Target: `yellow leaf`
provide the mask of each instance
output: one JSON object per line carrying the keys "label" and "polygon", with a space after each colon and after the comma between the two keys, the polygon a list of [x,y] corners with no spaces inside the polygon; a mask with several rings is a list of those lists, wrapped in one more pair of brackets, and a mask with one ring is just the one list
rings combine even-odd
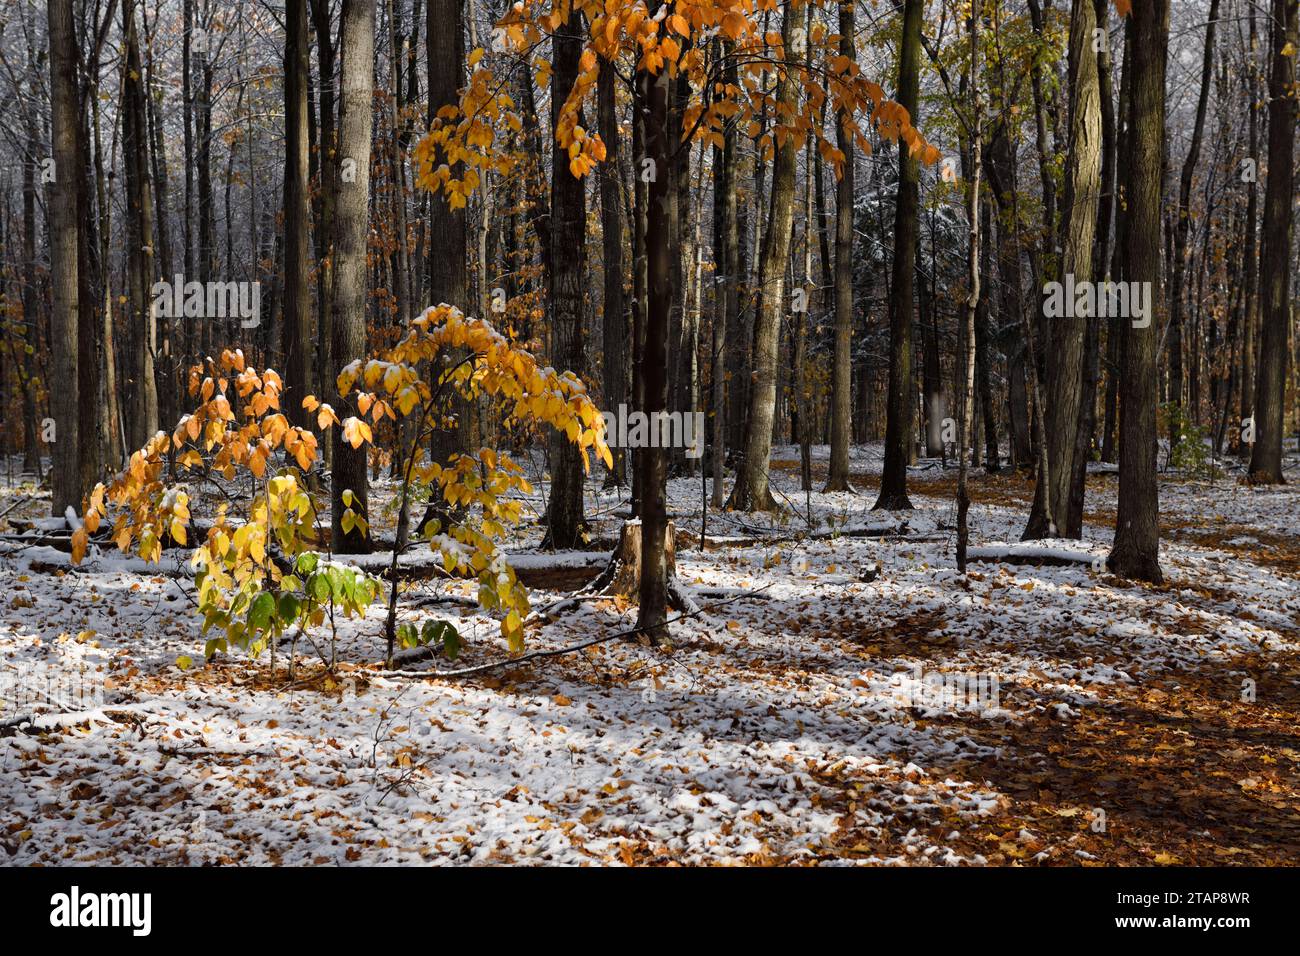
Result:
{"label": "yellow leaf", "polygon": [[88,532],[83,526],[75,532],[72,538],[72,563],[76,565],[80,564],[84,558],[87,549],[88,541]]}

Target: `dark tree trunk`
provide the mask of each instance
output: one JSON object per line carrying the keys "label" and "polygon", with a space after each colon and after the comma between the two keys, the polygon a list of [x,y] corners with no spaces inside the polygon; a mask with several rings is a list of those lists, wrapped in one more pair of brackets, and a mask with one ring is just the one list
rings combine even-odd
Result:
{"label": "dark tree trunk", "polygon": [[[851,441],[852,360],[854,312],[853,291],[853,238],[855,183],[855,149],[851,132],[845,129],[845,118],[837,115],[835,119],[838,149],[844,154],[844,167],[836,189],[836,206],[834,284],[834,344],[831,395],[830,459],[828,477],[824,491],[849,491],[849,453]],[[853,3],[840,3],[839,11],[840,55],[856,62],[855,35],[855,15]]]}
{"label": "dark tree trunk", "polygon": [[79,117],[76,70],[78,56],[73,21],[72,0],[50,0],[48,5],[52,142],[55,177],[48,194],[52,298],[51,326],[52,376],[58,387],[51,389],[51,409],[55,425],[52,474],[52,515],[62,517],[68,507],[80,509],[81,499],[78,387],[79,294],[78,277],[78,184],[81,173],[77,144]]}
{"label": "dark tree trunk", "polygon": [[[671,297],[671,259],[675,252],[671,244],[670,199],[671,177],[666,173],[673,158],[668,101],[670,82],[666,69],[654,76],[642,70],[636,74],[639,94],[636,108],[643,113],[645,157],[653,175],[647,184],[645,248],[647,283],[646,325],[641,359],[644,411],[649,417],[668,409],[667,343],[670,326]],[[667,450],[658,446],[638,450],[635,463],[641,474],[640,517],[642,528],[638,626],[651,642],[667,637],[666,617],[668,594],[666,478],[668,462]]]}
{"label": "dark tree trunk", "polygon": [[[741,383],[734,378],[736,355],[741,348],[737,337],[740,318],[740,280],[744,270],[740,255],[740,235],[737,191],[738,159],[738,134],[734,124],[728,124],[724,132],[724,141],[714,160],[715,246],[716,268],[715,290],[716,302],[712,372],[713,378],[712,503],[717,509],[724,505],[724,465],[727,443],[724,436],[737,403],[727,398],[738,393]],[[724,41],[719,48],[725,60],[723,67],[724,82],[736,83],[735,47]]]}
{"label": "dark tree trunk", "polygon": [[132,403],[130,448],[141,448],[159,428],[158,394],[154,366],[156,343],[156,319],[152,304],[154,275],[152,195],[149,187],[148,132],[145,111],[144,79],[135,19],[134,0],[123,0],[122,12],[125,41],[125,54],[123,75],[124,135],[123,151],[127,189],[127,256],[129,303],[128,319],[137,353],[130,364],[137,377],[130,394]]}
{"label": "dark tree trunk", "polygon": [[[890,363],[884,460],[880,493],[874,508],[888,510],[910,510],[912,506],[907,494],[907,468],[912,458],[914,401],[913,366],[913,306],[919,207],[919,165],[906,148],[899,148],[899,180],[896,206],[891,294],[889,298],[890,334]],[[907,110],[914,124],[919,122],[919,76],[924,0],[906,0],[904,7],[897,102]]]}
{"label": "dark tree trunk", "polygon": [[[1128,281],[1150,282],[1157,291],[1161,285],[1161,225],[1165,130],[1165,92],[1168,52],[1170,0],[1153,0],[1135,5],[1128,22],[1133,57],[1129,146],[1125,162],[1128,174],[1125,277]],[[1107,563],[1110,571],[1125,577],[1156,582],[1163,580],[1159,562],[1156,404],[1159,320],[1153,315],[1141,328],[1126,322],[1121,386],[1120,487],[1114,544]],[[1161,301],[1157,293],[1151,302]]]}
{"label": "dark tree trunk", "polygon": [[1282,456],[1287,370],[1292,264],[1293,207],[1295,190],[1296,84],[1296,51],[1299,46],[1300,0],[1272,0],[1272,58],[1269,110],[1269,149],[1268,180],[1265,197],[1260,275],[1262,283],[1259,356],[1255,403],[1256,437],[1250,464],[1251,480],[1258,483],[1277,484],[1283,482]]}
{"label": "dark tree trunk", "polygon": [[285,238],[285,281],[281,346],[286,370],[283,407],[288,418],[300,427],[308,425],[309,417],[302,407],[302,399],[312,391],[310,372],[311,358],[311,301],[309,285],[308,240],[309,206],[308,100],[307,83],[309,64],[307,0],[287,0],[284,92],[285,102],[284,234]]}
{"label": "dark tree trunk", "polygon": [[[628,327],[624,291],[624,227],[619,164],[619,133],[616,109],[617,74],[612,61],[602,60],[598,80],[599,133],[606,148],[606,158],[599,169],[602,238],[603,292],[603,379],[605,408],[615,412],[628,401],[629,383]],[[611,449],[615,463],[609,474],[608,483],[618,487],[626,484],[626,451],[621,447]]]}
{"label": "dark tree trunk", "polygon": [[[584,315],[585,241],[586,208],[585,184],[573,174],[562,154],[552,165],[550,247],[547,296],[551,329],[551,361],[557,367],[582,377],[586,371],[583,321]],[[569,550],[581,545],[584,532],[583,507],[583,466],[578,447],[557,431],[552,434],[550,448],[551,487],[547,513],[546,547]],[[553,36],[553,78],[551,96],[552,131],[560,124],[562,107],[577,80],[583,45],[582,15],[575,10]],[[667,177],[666,167],[659,169],[660,176]]]}
{"label": "dark tree trunk", "polygon": [[[1092,42],[1096,23],[1093,0],[1075,0],[1071,20],[1070,43],[1070,133],[1064,208],[1063,249],[1059,280],[1072,276],[1079,282],[1092,281],[1095,233],[1101,184],[1102,137],[1098,59]],[[1069,517],[1070,492],[1077,458],[1077,431],[1084,390],[1085,353],[1089,316],[1059,317],[1050,320],[1046,367],[1050,398],[1047,409],[1047,470],[1039,469],[1033,508],[1024,536],[1025,540],[1064,535],[1077,537],[1080,529],[1071,527]]]}
{"label": "dark tree trunk", "polygon": [[[1191,227],[1191,192],[1202,144],[1211,85],[1215,38],[1221,0],[1211,0],[1205,39],[1199,95],[1189,150],[1181,171],[1174,237],[1173,263],[1167,347],[1169,362],[1169,401],[1180,407],[1184,400],[1184,292],[1188,241]],[[1176,417],[1171,416],[1169,437],[1172,446],[1180,440]]]}
{"label": "dark tree trunk", "polygon": [[[372,144],[373,53],[375,13],[374,0],[343,0],[339,43],[342,56],[339,137],[339,161],[355,160],[350,174],[338,176],[333,300],[335,309],[330,373],[333,377],[349,362],[364,357],[366,346],[366,278],[370,159]],[[343,429],[333,428],[332,499],[332,549],[339,554],[362,553],[370,550],[369,536],[358,525],[345,533],[341,522],[347,508],[368,521],[368,487],[365,444],[355,450],[343,438]],[[359,414],[354,392],[335,406],[341,420]],[[344,494],[351,491],[352,505],[344,503]]]}
{"label": "dark tree trunk", "polygon": [[317,372],[319,395],[334,393],[334,382],[330,381],[331,368],[328,359],[332,338],[333,304],[331,300],[333,283],[332,268],[332,252],[335,211],[334,206],[338,190],[339,160],[337,149],[335,75],[336,53],[331,28],[328,0],[310,0],[319,68],[317,169],[319,180],[314,212],[315,219],[313,235],[317,266],[316,290],[317,298]]}
{"label": "dark tree trunk", "polygon": [[[1242,335],[1241,386],[1239,411],[1243,429],[1253,419],[1256,382],[1256,334],[1259,311],[1259,265],[1257,227],[1259,219],[1259,151],[1260,73],[1258,63],[1258,48],[1257,4],[1249,3],[1249,35],[1247,55],[1249,59],[1248,96],[1249,159],[1254,165],[1247,189],[1244,254],[1245,266]],[[1253,450],[1251,443],[1242,439],[1240,430],[1238,434],[1237,452],[1240,457],[1249,458]]]}

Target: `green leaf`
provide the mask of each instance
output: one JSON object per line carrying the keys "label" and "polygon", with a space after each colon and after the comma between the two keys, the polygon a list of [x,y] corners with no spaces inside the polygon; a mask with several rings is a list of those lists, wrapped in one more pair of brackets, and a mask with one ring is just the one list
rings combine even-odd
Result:
{"label": "green leaf", "polygon": [[337,567],[330,567],[326,570],[325,575],[329,585],[331,594],[337,599],[342,599],[345,595],[345,580],[344,575],[341,569]]}
{"label": "green leaf", "polygon": [[181,655],[176,658],[176,665],[183,671],[187,671],[193,666],[193,662],[192,658],[186,655]]}
{"label": "green leaf", "polygon": [[404,622],[397,628],[397,638],[400,645],[404,648],[411,648],[416,647],[419,643],[414,625],[409,622]]}
{"label": "green leaf", "polygon": [[328,601],[331,593],[330,583],[325,573],[317,573],[311,575],[307,583],[307,590],[310,597],[318,603],[324,603]]}
{"label": "green leaf", "polygon": [[422,626],[420,643],[428,645],[441,646],[449,659],[455,660],[461,650],[461,643],[456,628],[448,622],[435,619],[427,619]]}
{"label": "green leaf", "polygon": [[314,552],[306,552],[298,556],[295,567],[298,573],[309,575],[315,571],[319,562],[319,555]]}
{"label": "green leaf", "polygon": [[284,593],[280,595],[278,603],[278,616],[282,622],[287,623],[295,620],[298,616],[300,608],[300,603],[298,599],[295,595],[288,593]]}
{"label": "green leaf", "polygon": [[247,626],[254,631],[262,631],[268,624],[277,607],[273,593],[263,591],[254,599],[247,615]]}

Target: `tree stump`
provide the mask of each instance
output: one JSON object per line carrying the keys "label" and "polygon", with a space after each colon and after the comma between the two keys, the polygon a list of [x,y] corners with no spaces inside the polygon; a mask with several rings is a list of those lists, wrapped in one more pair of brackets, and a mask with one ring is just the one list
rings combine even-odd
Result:
{"label": "tree stump", "polygon": [[[609,563],[599,576],[578,593],[585,595],[620,596],[634,602],[638,601],[641,578],[642,525],[638,519],[623,523],[618,544]],[[673,521],[668,521],[665,542],[669,606],[681,613],[694,613],[697,609],[695,603],[677,581],[675,562],[675,529]]]}

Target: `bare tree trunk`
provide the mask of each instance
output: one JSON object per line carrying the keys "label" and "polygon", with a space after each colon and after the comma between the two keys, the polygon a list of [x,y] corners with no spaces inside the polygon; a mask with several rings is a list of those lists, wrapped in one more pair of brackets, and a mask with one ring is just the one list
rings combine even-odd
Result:
{"label": "bare tree trunk", "polygon": [[[602,240],[603,288],[603,379],[605,408],[614,411],[627,403],[629,388],[628,333],[624,291],[624,228],[619,165],[619,132],[616,109],[617,75],[613,62],[602,59],[597,84],[599,133],[606,148],[606,158],[599,170]],[[626,485],[626,450],[619,447],[611,449],[614,460],[606,485],[621,486]]]}
{"label": "bare tree trunk", "polygon": [[[199,281],[205,285],[212,280],[215,250],[213,195],[211,179],[213,54],[210,32],[198,53],[196,70],[199,76],[199,86],[196,106],[197,138],[196,177],[199,225],[198,244],[198,265]],[[200,333],[201,351],[205,355],[213,349],[213,317],[205,315]],[[210,4],[205,1],[202,22],[209,29],[213,22]],[[285,394],[290,406],[300,403],[301,397],[291,391]],[[285,385],[292,386],[293,382],[291,376]]]}
{"label": "bare tree trunk", "polygon": [[[1260,74],[1258,60],[1257,4],[1247,3],[1249,10],[1248,68],[1247,95],[1248,100],[1249,156],[1253,169],[1248,184],[1244,252],[1245,264],[1241,375],[1240,415],[1243,425],[1253,419],[1256,383],[1256,331],[1258,326],[1259,304],[1258,288],[1260,263],[1258,253],[1257,225],[1259,220],[1259,150]],[[1247,458],[1252,454],[1252,445],[1239,434],[1237,452],[1240,457]]]}
{"label": "bare tree trunk", "polygon": [[309,286],[308,239],[309,208],[308,105],[307,79],[309,70],[308,15],[307,0],[287,0],[284,92],[285,100],[285,159],[284,192],[285,280],[281,347],[286,368],[285,393],[282,406],[289,419],[304,428],[310,419],[302,407],[302,399],[313,390],[310,373],[312,351],[311,330],[311,295]]}
{"label": "bare tree trunk", "polygon": [[[1157,291],[1161,285],[1161,224],[1165,129],[1165,91],[1168,54],[1170,0],[1152,0],[1134,6],[1128,22],[1133,56],[1129,147],[1124,165],[1129,172],[1126,236],[1126,281],[1150,282]],[[1109,569],[1120,576],[1156,582],[1162,581],[1159,557],[1156,408],[1157,401],[1158,319],[1151,315],[1141,328],[1127,322],[1121,382],[1120,490],[1114,545],[1107,561]],[[1151,302],[1161,301],[1157,293]]]}
{"label": "bare tree trunk", "polygon": [[[1212,75],[1216,29],[1219,16],[1220,0],[1211,0],[1205,39],[1199,95],[1189,149],[1181,171],[1175,230],[1170,306],[1171,310],[1167,338],[1169,369],[1169,401],[1177,406],[1182,406],[1184,399],[1184,357],[1183,353],[1184,291],[1188,242],[1191,225],[1190,197],[1203,139]],[[1177,419],[1171,416],[1169,437],[1172,447],[1180,441]]]}
{"label": "bare tree trunk", "polygon": [[[366,347],[366,278],[370,159],[372,144],[372,102],[374,79],[375,0],[342,0],[340,47],[342,56],[339,137],[339,159],[343,172],[338,177],[333,301],[335,309],[330,373],[335,376],[347,363],[364,356]],[[341,427],[333,429],[332,514],[331,548],[338,553],[363,553],[371,550],[369,537],[359,526],[346,533],[341,524],[347,508],[368,521],[368,487],[365,446],[355,450],[343,438]],[[341,418],[358,415],[354,393],[335,406]],[[345,503],[344,494],[351,491],[351,506]]]}
{"label": "bare tree trunk", "polygon": [[[793,136],[788,136],[777,149],[772,182],[770,214],[762,252],[758,314],[754,337],[753,381],[751,390],[744,459],[739,463],[737,479],[729,501],[731,507],[745,511],[773,510],[776,506],[770,490],[768,469],[773,435],[777,393],[777,355],[782,311],[788,307],[785,286],[785,274],[789,258],[793,212],[797,146]],[[795,63],[790,59],[797,13],[787,6],[783,19],[782,34],[786,66],[780,69],[777,93],[778,108],[793,116],[798,86]]]}
{"label": "bare tree trunk", "polygon": [[79,470],[78,371],[79,296],[78,279],[78,180],[81,175],[77,145],[78,103],[76,75],[77,51],[73,22],[72,0],[48,0],[52,144],[55,176],[49,196],[52,309],[51,320],[52,374],[59,386],[51,390],[51,407],[55,425],[52,476],[52,515],[61,517],[68,507],[80,508],[82,493]]}
{"label": "bare tree trunk", "polygon": [[[673,159],[668,100],[670,81],[666,68],[654,76],[643,70],[636,74],[639,96],[635,106],[643,115],[645,156],[651,170],[646,199],[645,249],[647,282],[647,306],[641,367],[644,392],[642,408],[648,417],[666,411],[668,403],[667,349],[672,295],[670,258],[676,253],[671,244],[670,195],[672,180],[667,171]],[[662,446],[639,449],[634,463],[641,472],[641,572],[638,625],[649,640],[656,642],[667,637],[666,617],[668,594],[666,479],[669,453]]]}
{"label": "bare tree trunk", "polygon": [[[715,251],[716,267],[715,295],[719,307],[715,309],[712,368],[713,381],[712,478],[712,506],[721,509],[724,504],[724,469],[726,454],[725,435],[735,403],[726,397],[740,390],[740,383],[734,379],[734,354],[741,349],[735,337],[739,324],[741,263],[738,197],[738,135],[734,124],[726,124],[722,148],[714,156]],[[724,82],[735,83],[736,73],[734,46],[725,40],[720,47]]]}
{"label": "bare tree trunk", "polygon": [[[585,351],[583,335],[586,207],[584,182],[573,174],[562,156],[552,164],[550,249],[547,293],[551,326],[551,362],[581,377],[585,372]],[[550,462],[552,482],[548,504],[545,543],[550,548],[573,549],[583,541],[583,468],[579,449],[557,430],[551,437]],[[574,10],[569,19],[553,36],[552,130],[557,128],[566,99],[577,80],[582,49],[582,15]],[[668,177],[667,167],[658,169],[659,176]]]}
{"label": "bare tree trunk", "polygon": [[[316,335],[317,364],[316,387],[321,395],[331,395],[335,390],[335,383],[330,380],[331,368],[328,358],[332,341],[333,305],[332,301],[333,279],[332,273],[335,211],[334,206],[338,192],[339,158],[337,151],[336,106],[336,52],[331,26],[328,0],[311,0],[311,13],[319,66],[318,109],[318,184],[313,235],[317,266],[316,303],[317,324]],[[326,451],[332,459],[332,442]]]}
{"label": "bare tree trunk", "polygon": [[[1098,62],[1093,42],[1096,19],[1092,0],[1074,0],[1070,36],[1070,73],[1071,81],[1070,140],[1066,172],[1064,243],[1060,274],[1061,282],[1072,276],[1079,282],[1092,282],[1095,233],[1101,187],[1102,138]],[[1069,526],[1070,489],[1077,455],[1076,438],[1082,398],[1087,316],[1056,317],[1051,320],[1046,367],[1051,398],[1047,410],[1048,470],[1037,475],[1035,502],[1024,536],[1025,540],[1066,535],[1078,536],[1079,530]]]}
{"label": "bare tree trunk", "polygon": [[1263,244],[1260,263],[1262,290],[1259,357],[1255,404],[1256,438],[1250,464],[1251,480],[1257,483],[1274,484],[1283,483],[1282,455],[1291,309],[1292,242],[1293,230],[1292,209],[1295,191],[1296,51],[1300,44],[1300,0],[1272,0],[1272,58],[1269,111],[1269,161],[1263,225]]}
{"label": "bare tree trunk", "polygon": [[152,291],[154,278],[153,221],[152,198],[148,181],[148,138],[142,68],[133,0],[123,0],[122,13],[126,48],[123,73],[124,131],[123,155],[126,173],[128,208],[127,236],[128,256],[129,319],[138,353],[131,365],[138,377],[131,395],[133,402],[131,448],[141,448],[159,428],[158,396],[154,365],[157,333]]}
{"label": "bare tree trunk", "polygon": [[[884,461],[880,492],[874,509],[911,511],[912,505],[907,493],[907,468],[912,458],[914,409],[913,356],[913,317],[919,206],[919,165],[908,149],[900,147],[898,193],[896,203],[892,281],[889,299],[890,333],[890,364]],[[897,102],[906,109],[913,123],[919,123],[919,76],[924,0],[905,0],[901,45]]]}
{"label": "bare tree trunk", "polygon": [[[832,379],[830,457],[828,477],[824,491],[849,491],[849,452],[851,440],[852,364],[852,336],[854,320],[853,285],[853,228],[855,189],[855,150],[851,132],[845,129],[844,117],[836,116],[837,147],[844,155],[844,167],[836,191],[835,262],[834,270],[835,331]],[[854,2],[846,2],[839,5],[840,55],[856,62]]]}
{"label": "bare tree trunk", "polygon": [[980,0],[972,0],[969,30],[971,51],[969,59],[968,90],[972,101],[969,134],[970,179],[967,185],[967,212],[969,227],[968,262],[968,295],[963,329],[960,446],[958,454],[959,466],[957,489],[957,539],[956,560],[959,573],[966,573],[969,538],[968,516],[970,501],[968,481],[972,435],[972,412],[975,406],[975,387],[977,360],[977,318],[981,297],[981,194],[983,159],[983,122],[979,75],[979,39],[981,15]]}

